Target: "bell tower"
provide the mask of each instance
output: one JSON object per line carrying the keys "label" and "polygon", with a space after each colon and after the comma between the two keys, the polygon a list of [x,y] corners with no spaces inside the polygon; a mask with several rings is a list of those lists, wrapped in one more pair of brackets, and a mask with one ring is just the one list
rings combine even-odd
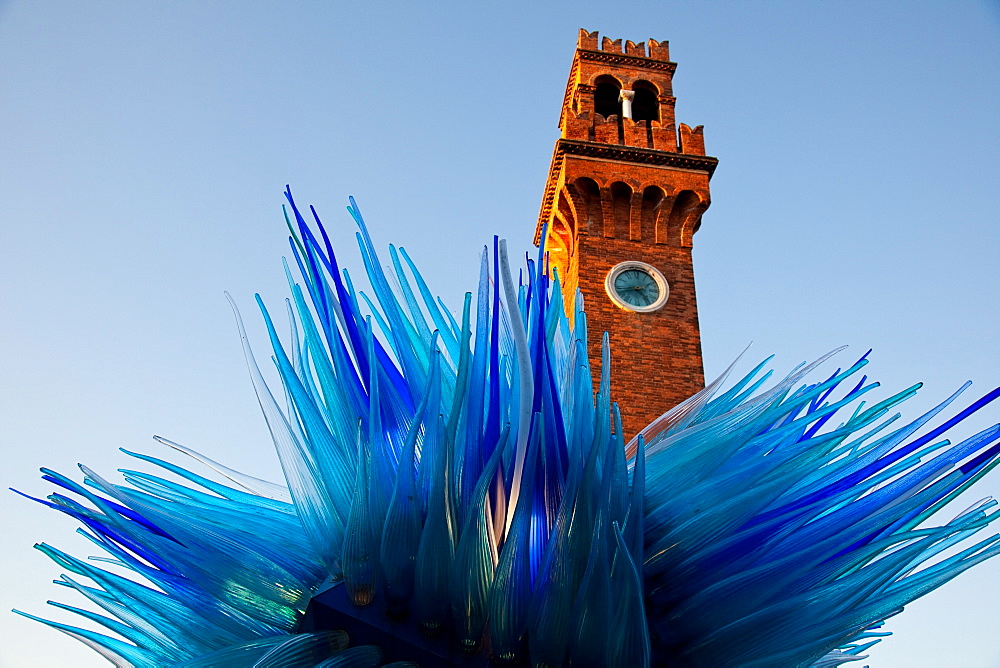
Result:
{"label": "bell tower", "polygon": [[557,268],[568,301],[579,288],[585,299],[590,342],[588,351],[593,369],[599,369],[602,333],[609,332],[612,355],[612,397],[621,407],[626,439],[667,410],[705,386],[691,251],[693,237],[710,202],[709,181],[719,161],[705,155],[703,128],[675,124],[672,78],[677,65],[669,60],[668,42],[635,43],[609,39],[581,29],[558,122],[561,134],[555,146],[535,236],[537,246],[545,229],[550,266]]}

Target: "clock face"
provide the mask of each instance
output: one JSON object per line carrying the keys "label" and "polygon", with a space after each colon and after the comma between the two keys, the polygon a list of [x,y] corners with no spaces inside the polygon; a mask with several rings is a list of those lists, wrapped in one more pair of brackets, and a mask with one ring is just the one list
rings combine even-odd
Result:
{"label": "clock face", "polygon": [[632,306],[641,307],[648,307],[657,301],[660,291],[656,282],[650,274],[640,269],[627,269],[617,275],[614,281],[614,288],[619,298]]}
{"label": "clock face", "polygon": [[662,274],[652,266],[642,262],[631,261],[618,264],[609,273],[605,282],[605,287],[609,296],[619,307],[636,312],[650,312],[660,309],[666,303],[669,291],[667,283]]}

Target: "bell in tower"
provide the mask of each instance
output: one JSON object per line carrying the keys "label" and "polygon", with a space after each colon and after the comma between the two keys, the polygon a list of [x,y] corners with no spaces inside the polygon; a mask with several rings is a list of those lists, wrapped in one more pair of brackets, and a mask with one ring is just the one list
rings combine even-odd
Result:
{"label": "bell in tower", "polygon": [[561,137],[556,141],[534,241],[541,244],[544,230],[550,265],[558,271],[568,303],[579,289],[585,299],[591,368],[599,369],[602,333],[609,332],[612,355],[612,399],[619,402],[627,439],[663,413],[705,386],[691,251],[693,237],[710,202],[709,182],[718,161],[705,155],[702,126],[675,125],[672,77],[677,65],[670,61],[667,42],[636,43],[605,38],[599,46],[597,32],[580,31],[559,121]]}

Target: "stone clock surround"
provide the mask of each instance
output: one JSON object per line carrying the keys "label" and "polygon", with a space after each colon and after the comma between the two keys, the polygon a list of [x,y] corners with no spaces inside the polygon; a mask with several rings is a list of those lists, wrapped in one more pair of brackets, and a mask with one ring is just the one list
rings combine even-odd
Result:
{"label": "stone clock surround", "polygon": [[[605,280],[605,291],[614,303],[623,309],[639,313],[652,313],[661,309],[669,298],[669,283],[657,268],[644,262],[632,260],[620,263],[614,266],[607,274]],[[637,305],[630,303],[618,289],[618,280],[624,273],[637,271],[645,275],[655,286],[657,293],[656,298],[649,305]]]}

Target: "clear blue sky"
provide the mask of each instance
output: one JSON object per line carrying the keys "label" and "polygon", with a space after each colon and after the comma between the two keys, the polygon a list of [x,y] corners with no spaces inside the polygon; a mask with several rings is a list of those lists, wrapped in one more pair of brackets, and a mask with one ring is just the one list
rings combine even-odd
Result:
{"label": "clear blue sky", "polygon": [[[921,380],[927,385],[908,410],[911,416],[971,378],[980,394],[1000,383],[999,253],[1000,249],[1000,11],[996,2],[438,2],[76,2],[0,1],[0,368],[1,482],[41,496],[50,490],[35,475],[41,465],[72,474],[78,461],[108,474],[129,463],[118,446],[163,455],[149,436],[160,433],[255,475],[277,478],[275,459],[246,372],[224,289],[242,305],[258,350],[266,347],[251,301],[255,290],[277,308],[285,292],[279,259],[286,249],[280,193],[287,182],[303,203],[316,203],[349,266],[359,267],[344,201],[353,193],[380,240],[404,245],[424,269],[431,286],[453,306],[474,283],[478,250],[496,232],[518,249],[530,245],[578,27],[637,41],[650,37],[671,42],[679,122],[705,125],[708,151],[722,161],[712,183],[714,201],[694,242],[707,375],[715,375],[752,340],[751,360],[776,352],[780,370],[846,343],[854,356],[874,347],[870,374],[891,391]],[[889,623],[896,635],[872,652],[872,667],[1000,667],[995,603],[1000,597],[999,559],[952,583]],[[67,520],[8,493],[0,496],[4,540],[0,605],[68,619],[43,604],[47,598],[79,602],[49,581],[61,571],[30,546],[41,539],[79,554],[92,553]],[[0,665],[9,666],[106,666],[96,654],[56,632],[0,611]],[[992,475],[972,496],[1000,495],[1000,476]],[[997,408],[957,435],[1000,420]]]}

